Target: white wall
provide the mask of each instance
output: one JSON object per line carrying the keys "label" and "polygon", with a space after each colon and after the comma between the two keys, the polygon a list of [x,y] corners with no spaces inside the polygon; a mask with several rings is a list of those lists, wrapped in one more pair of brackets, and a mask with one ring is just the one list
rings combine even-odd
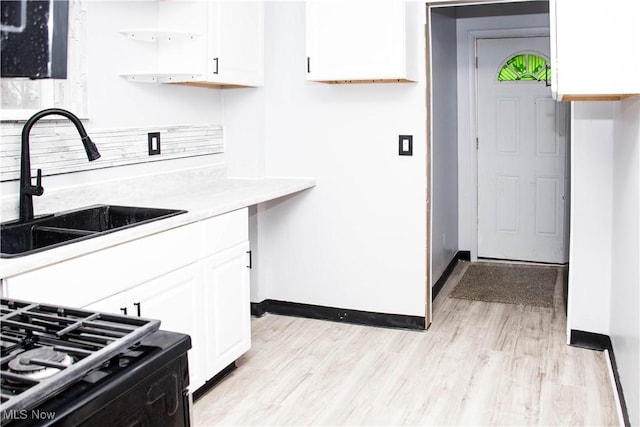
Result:
{"label": "white wall", "polygon": [[225,129],[226,157],[229,161],[229,174],[233,176],[265,176],[265,158],[266,154],[265,139],[266,126],[265,97],[265,87],[258,88],[243,88],[225,89],[221,91],[223,116],[222,121]]}
{"label": "white wall", "polygon": [[475,103],[474,71],[475,41],[474,37],[505,35],[517,33],[522,35],[541,34],[548,34],[549,20],[548,14],[531,14],[494,17],[470,18],[457,18],[457,57],[458,71],[457,75],[458,85],[458,180],[459,184],[458,197],[458,221],[459,227],[458,242],[460,250],[477,251],[477,235],[474,224],[477,223],[477,195],[476,191],[477,181],[477,154],[475,142],[476,134],[476,124],[475,111],[472,107]]}
{"label": "white wall", "polygon": [[640,424],[640,261],[640,96],[616,103],[613,154],[612,241],[610,333],[631,424],[636,425]]}
{"label": "white wall", "polygon": [[636,97],[619,102],[573,102],[572,151],[572,187],[568,311],[567,328],[610,335],[631,423],[636,426],[640,421],[640,298],[640,264],[640,98]]}
{"label": "white wall", "polygon": [[[89,120],[86,129],[192,123],[222,123],[225,127],[227,150],[225,154],[60,175],[46,178],[46,189],[211,163],[228,162],[232,176],[284,175],[317,177],[319,186],[307,193],[264,206],[252,218],[254,241],[273,268],[259,272],[265,287],[253,291],[256,296],[382,312],[424,316],[426,269],[426,176],[425,83],[369,85],[328,85],[306,82],[304,70],[304,3],[267,2],[265,88],[224,90],[172,85],[127,83],[119,73],[143,68],[151,59],[154,47],[125,39],[118,30],[156,26],[157,1],[88,1],[87,47]],[[398,134],[414,134],[414,157],[397,156]],[[424,65],[424,36],[421,25],[415,36],[420,42],[415,54]],[[17,182],[2,183],[3,196],[17,192]]]}
{"label": "white wall", "polygon": [[[300,2],[268,2],[266,6],[265,83],[266,109],[266,171],[268,175],[314,176],[318,186],[304,193],[263,205],[259,210],[260,254],[260,289],[252,293],[265,298],[378,312],[423,316],[426,290],[426,177],[425,82],[397,84],[330,85],[305,81],[305,22],[304,4]],[[414,156],[397,156],[399,134],[414,134]],[[421,26],[415,37],[421,41],[414,55],[424,59],[424,37]]]}
{"label": "white wall", "polygon": [[[265,87],[258,88],[239,88],[222,90],[221,95],[225,133],[226,149],[225,158],[229,161],[228,168],[228,175],[236,177],[257,177],[266,175],[265,159],[266,155],[266,116]],[[260,259],[261,241],[258,226],[258,206],[251,206],[249,210],[249,239],[251,244],[253,267],[251,271],[251,301],[261,301],[265,299],[260,284],[261,271],[260,266]]]}
{"label": "white wall", "polygon": [[573,102],[571,148],[572,155],[571,170],[571,214],[568,313],[567,328],[605,334],[609,334],[609,303],[611,284],[611,264],[612,190],[614,114],[616,103],[612,102]]}
{"label": "white wall", "polygon": [[88,13],[87,33],[88,39],[87,49],[88,67],[89,109],[91,126],[104,128],[118,126],[126,126],[197,123],[215,119],[221,119],[220,90],[176,85],[130,83],[118,74],[132,70],[153,69],[154,52],[156,47],[154,43],[138,42],[127,39],[118,32],[123,29],[157,27],[157,2],[143,1],[88,1],[87,5]]}
{"label": "white wall", "polygon": [[435,284],[458,251],[458,134],[457,97],[456,24],[455,11],[449,7],[444,9],[431,9],[431,28],[432,82],[431,91],[433,107],[432,114],[432,158],[431,162],[432,190],[432,228],[431,251],[432,264],[431,273],[431,285]]}
{"label": "white wall", "polygon": [[[121,72],[144,69],[154,56],[154,44],[128,40],[118,32],[122,29],[157,27],[157,1],[104,1],[92,0],[87,2],[87,72],[89,120],[84,123],[90,135],[92,128],[108,129],[112,128],[177,124],[224,123],[222,99],[222,90],[177,85],[132,83],[119,76]],[[225,133],[231,136],[227,138],[227,150],[235,153],[156,162],[45,177],[44,181],[45,191],[68,185],[88,183],[103,180],[225,161],[234,162],[235,154],[243,155],[241,132],[236,128],[244,128],[246,123],[230,121]],[[17,194],[18,181],[2,182],[2,196]],[[251,161],[243,168],[243,172],[258,166],[257,162]],[[146,139],[141,144],[147,145]]]}

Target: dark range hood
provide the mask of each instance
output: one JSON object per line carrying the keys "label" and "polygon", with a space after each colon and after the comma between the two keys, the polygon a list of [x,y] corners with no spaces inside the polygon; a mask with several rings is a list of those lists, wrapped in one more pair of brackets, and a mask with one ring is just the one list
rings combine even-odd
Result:
{"label": "dark range hood", "polygon": [[69,17],[67,0],[2,0],[0,4],[0,15],[1,19],[0,40],[1,77],[25,77],[33,79],[42,79],[46,78],[67,79],[67,42]]}

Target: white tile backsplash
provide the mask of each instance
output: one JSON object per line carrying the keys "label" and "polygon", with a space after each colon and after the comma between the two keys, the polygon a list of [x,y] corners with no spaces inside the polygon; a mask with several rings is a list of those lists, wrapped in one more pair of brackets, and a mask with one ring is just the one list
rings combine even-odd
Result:
{"label": "white tile backsplash", "polygon": [[[224,130],[222,125],[217,124],[161,126],[118,129],[93,129],[86,127],[87,132],[100,151],[101,158],[93,162],[88,161],[77,131],[71,123],[65,120],[40,121],[31,129],[30,136],[31,167],[33,176],[37,168],[41,168],[44,176],[70,172],[103,168],[130,164],[220,153],[224,153]],[[1,138],[0,147],[0,181],[15,180],[19,178],[20,164],[21,138],[23,123],[15,122],[3,122],[0,131]],[[148,132],[161,132],[161,154],[149,156],[147,136]]]}

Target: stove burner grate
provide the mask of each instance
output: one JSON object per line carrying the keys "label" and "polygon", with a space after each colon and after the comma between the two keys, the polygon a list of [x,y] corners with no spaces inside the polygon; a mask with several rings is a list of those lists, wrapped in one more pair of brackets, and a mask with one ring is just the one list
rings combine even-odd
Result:
{"label": "stove burner grate", "polygon": [[115,356],[139,342],[143,338],[157,330],[160,322],[156,320],[94,312],[70,308],[5,299],[0,299],[1,354],[0,359],[0,419],[5,420],[5,414],[33,407],[93,370],[101,366]]}
{"label": "stove burner grate", "polygon": [[28,350],[20,354],[16,357],[8,362],[8,367],[11,372],[33,379],[43,379],[49,377],[66,368],[73,363],[73,358],[69,355],[63,352],[57,351],[52,347],[45,346]]}

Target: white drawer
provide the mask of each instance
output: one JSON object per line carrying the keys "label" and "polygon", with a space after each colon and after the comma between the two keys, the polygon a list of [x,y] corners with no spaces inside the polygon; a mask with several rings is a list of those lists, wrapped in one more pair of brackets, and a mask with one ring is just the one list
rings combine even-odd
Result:
{"label": "white drawer", "polygon": [[200,259],[199,248],[197,244],[190,246],[190,242],[196,242],[200,239],[198,223],[180,227],[102,250],[22,274],[4,279],[4,286],[7,297],[74,307],[82,307],[170,272]]}
{"label": "white drawer", "polygon": [[203,249],[205,257],[229,248],[245,241],[249,240],[248,231],[248,209],[244,208],[235,211],[207,219],[201,222],[202,227]]}

